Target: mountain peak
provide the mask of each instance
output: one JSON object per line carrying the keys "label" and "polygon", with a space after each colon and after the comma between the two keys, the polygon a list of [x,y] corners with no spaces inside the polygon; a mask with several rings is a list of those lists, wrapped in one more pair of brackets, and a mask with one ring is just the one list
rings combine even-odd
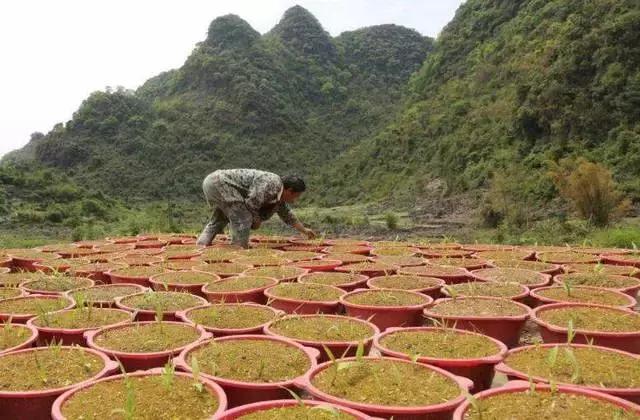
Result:
{"label": "mountain peak", "polygon": [[212,21],[208,30],[208,35],[205,44],[216,48],[225,49],[245,48],[250,46],[256,40],[260,38],[260,34],[250,26],[250,24],[238,16],[233,14],[229,14],[217,18]]}
{"label": "mountain peak", "polygon": [[304,55],[319,58],[326,60],[333,61],[336,56],[336,49],[328,32],[326,32],[316,17],[303,7],[296,5],[287,10],[277,25],[272,29],[271,33],[281,39],[284,44]]}

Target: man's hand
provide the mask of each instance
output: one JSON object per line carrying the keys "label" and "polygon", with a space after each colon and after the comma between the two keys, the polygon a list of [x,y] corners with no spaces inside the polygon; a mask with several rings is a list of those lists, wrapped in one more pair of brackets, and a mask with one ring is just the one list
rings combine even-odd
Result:
{"label": "man's hand", "polygon": [[310,229],[305,227],[302,223],[299,222],[292,226],[299,232],[299,233],[305,236],[309,239],[313,239],[317,236],[315,232],[314,231]]}
{"label": "man's hand", "polygon": [[260,228],[261,224],[261,221],[259,220],[255,220],[252,224],[251,229],[255,230]]}
{"label": "man's hand", "polygon": [[312,230],[308,228],[302,228],[304,229],[300,232],[304,235],[309,239],[313,239],[316,237],[316,233]]}

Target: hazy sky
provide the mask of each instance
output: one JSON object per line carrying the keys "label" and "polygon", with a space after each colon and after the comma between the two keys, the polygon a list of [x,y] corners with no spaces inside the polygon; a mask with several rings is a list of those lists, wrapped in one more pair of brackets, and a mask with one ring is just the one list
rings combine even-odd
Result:
{"label": "hazy sky", "polygon": [[345,31],[382,23],[395,23],[416,29],[423,34],[435,37],[454,14],[462,0],[184,0],[177,1],[149,0],[0,0],[0,156],[25,144],[33,131],[48,132],[55,123],[69,120],[84,98],[94,91],[118,85],[134,89],[156,74],[182,65],[196,43],[204,39],[209,23],[217,16],[233,13],[242,17],[261,33],[265,33],[275,25],[287,8],[299,3],[315,15],[333,36]]}

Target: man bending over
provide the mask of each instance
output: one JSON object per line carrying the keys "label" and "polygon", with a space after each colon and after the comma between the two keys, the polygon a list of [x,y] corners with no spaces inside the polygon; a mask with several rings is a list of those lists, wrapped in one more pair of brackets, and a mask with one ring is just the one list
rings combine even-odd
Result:
{"label": "man bending over", "polygon": [[268,220],[276,212],[281,220],[309,238],[315,238],[315,233],[310,229],[305,227],[292,212],[288,204],[296,201],[306,189],[303,179],[297,176],[290,175],[281,177],[273,173],[251,169],[231,169],[216,171],[208,175],[203,182],[203,189],[206,200],[213,209],[213,213],[209,222],[204,228],[197,241],[198,245],[207,246],[211,244],[216,235],[222,233],[227,224],[230,224],[231,238],[232,244],[248,249],[250,230],[259,228],[262,222]]}

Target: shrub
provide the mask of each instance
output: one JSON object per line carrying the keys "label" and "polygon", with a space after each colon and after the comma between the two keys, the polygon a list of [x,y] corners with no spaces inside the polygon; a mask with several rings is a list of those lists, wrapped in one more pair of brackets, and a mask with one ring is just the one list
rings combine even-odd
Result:
{"label": "shrub", "polygon": [[631,203],[620,191],[609,170],[601,164],[590,162],[580,157],[577,161],[565,160],[554,166],[551,172],[554,182],[562,197],[569,202],[578,215],[596,226],[606,226],[614,219],[624,214],[629,210]]}
{"label": "shrub", "polygon": [[395,213],[389,212],[387,212],[384,216],[384,218],[387,228],[393,230],[398,228],[398,225],[399,221],[398,217]]}
{"label": "shrub", "polygon": [[529,227],[533,217],[534,203],[539,202],[543,199],[540,189],[543,182],[533,175],[531,169],[519,164],[512,164],[504,168],[495,170],[491,177],[490,186],[480,210],[480,216],[485,227],[496,227],[504,223],[510,228],[520,229]]}
{"label": "shrub", "polygon": [[595,231],[591,236],[591,241],[594,245],[608,247],[633,248],[640,245],[640,227],[634,226],[622,226],[613,228]]}

